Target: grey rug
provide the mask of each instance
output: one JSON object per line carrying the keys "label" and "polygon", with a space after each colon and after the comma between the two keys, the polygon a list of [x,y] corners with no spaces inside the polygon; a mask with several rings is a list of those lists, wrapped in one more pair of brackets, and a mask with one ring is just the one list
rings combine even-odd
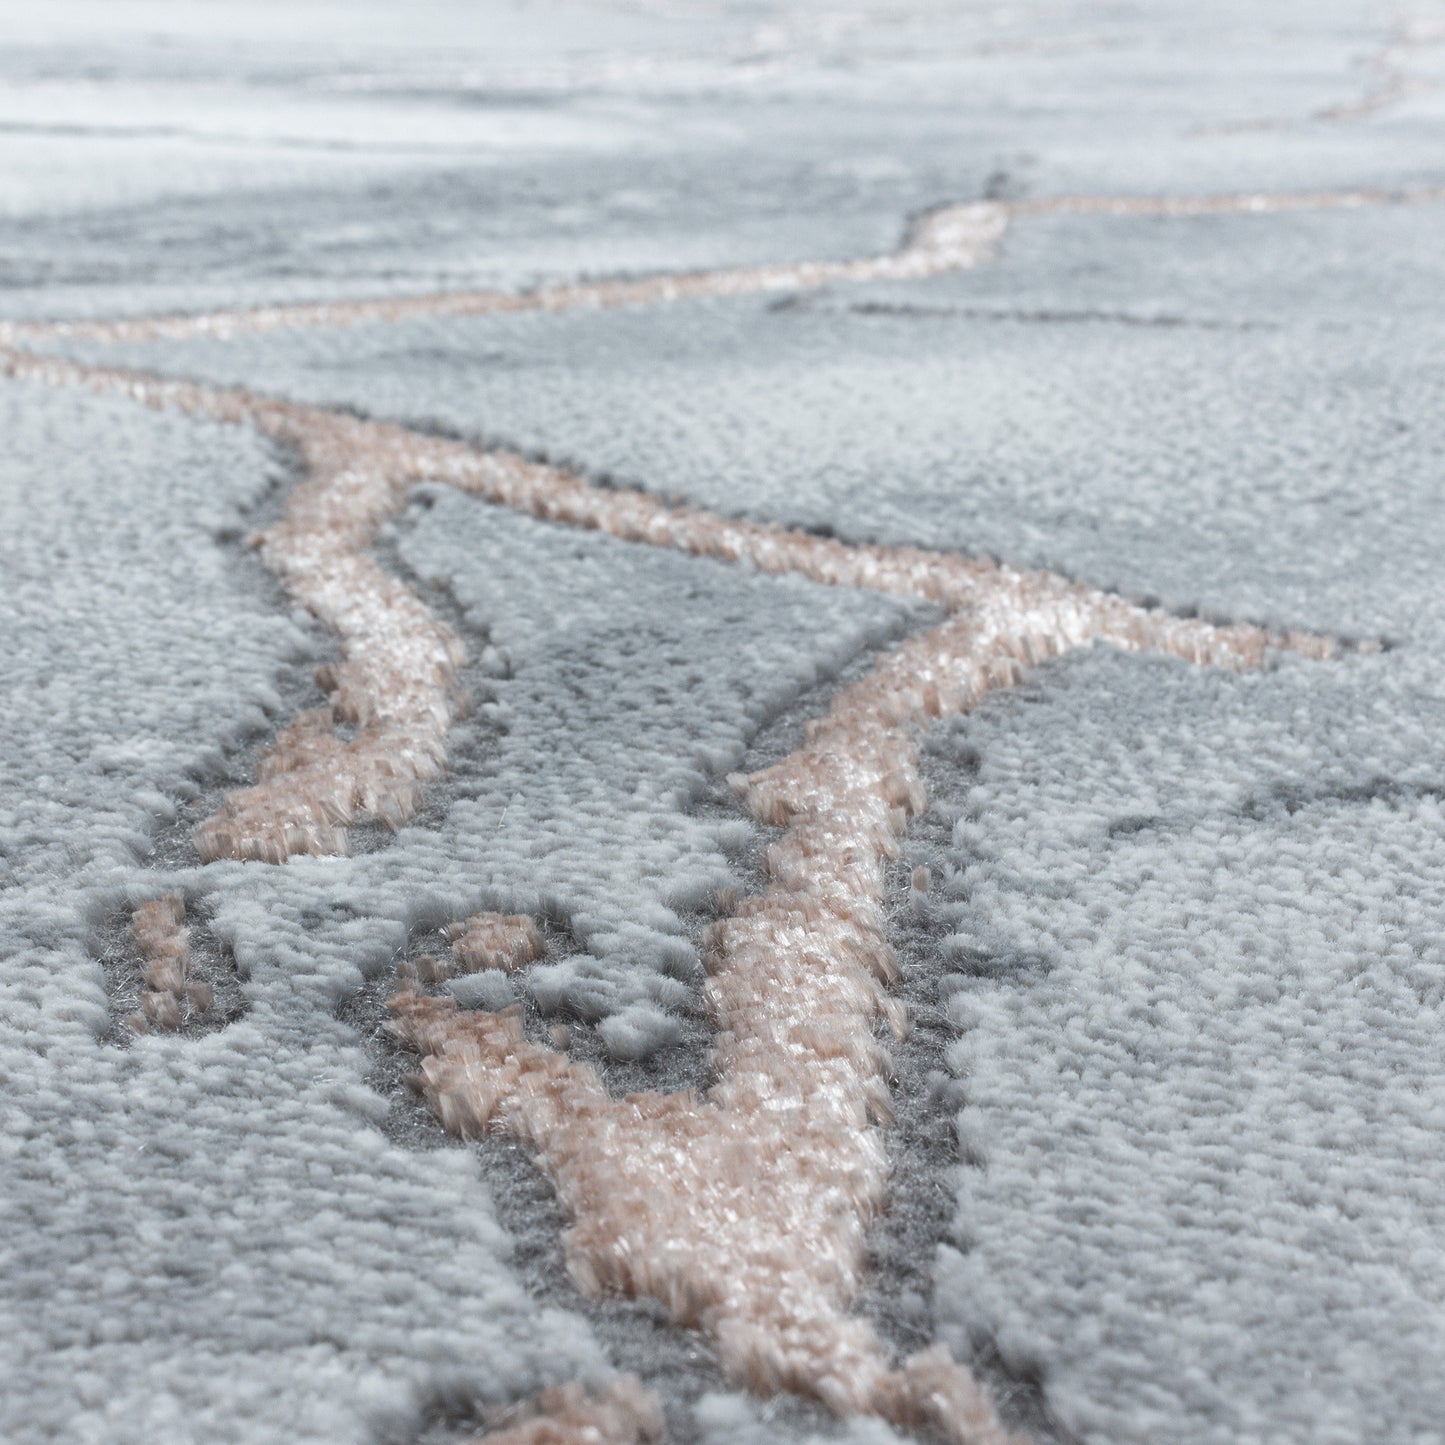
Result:
{"label": "grey rug", "polygon": [[[1418,1445],[1445,1440],[1445,685],[1445,505],[1445,8],[1438,4],[773,3],[622,0],[104,4],[0,5],[0,1429],[6,1442],[304,1442],[929,1440]],[[568,1154],[518,1113],[517,1059],[715,1122],[749,1028],[795,1069],[739,1128],[777,1127],[783,1155],[643,1155],[643,1127],[601,1103]],[[807,921],[763,958],[862,989],[855,1010],[737,1022],[720,1003],[770,899]],[[817,1287],[828,1342],[861,1331],[856,1368],[785,1348],[757,1269],[771,1259],[779,1294]],[[610,1207],[621,1231],[677,1195],[622,1285],[577,1241]],[[806,1153],[832,1104],[807,1081],[846,1055],[855,1123]],[[768,1203],[775,1165],[828,1217],[814,1234]],[[727,1234],[709,1189],[763,1178]],[[859,793],[828,782],[887,735]],[[407,1021],[414,1005],[442,1019],[451,1053]]]}

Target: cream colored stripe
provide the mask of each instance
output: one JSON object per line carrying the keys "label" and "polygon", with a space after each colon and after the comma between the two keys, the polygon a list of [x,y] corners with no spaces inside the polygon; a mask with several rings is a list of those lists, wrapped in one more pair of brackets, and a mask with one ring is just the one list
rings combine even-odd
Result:
{"label": "cream colored stripe", "polygon": [[468,316],[626,307],[708,296],[721,297],[780,291],[812,290],[831,283],[918,279],[976,265],[985,260],[1008,224],[1005,210],[993,202],[951,205],[926,214],[909,229],[899,250],[882,256],[842,261],[781,263],[655,275],[643,278],[569,282],[522,292],[484,290],[218,311],[188,316],[122,318],[107,321],[20,323],[0,329],[0,344],[29,345],[52,340],[115,342],[183,339],[320,326],[349,326],[368,321],[398,321],[421,316]]}
{"label": "cream colored stripe", "polygon": [[659,1400],[631,1374],[620,1374],[595,1396],[588,1396],[578,1384],[572,1383],[544,1391],[533,1404],[511,1412],[473,1445],[660,1445],[665,1438],[664,1418]]}
{"label": "cream colored stripe", "polygon": [[944,205],[925,214],[909,227],[898,250],[881,256],[839,261],[780,263],[654,275],[640,278],[569,282],[523,291],[483,290],[221,310],[198,314],[101,320],[0,323],[0,346],[26,346],[69,340],[108,343],[217,337],[314,327],[346,327],[370,321],[394,322],[423,316],[454,317],[630,307],[693,298],[814,290],[829,284],[916,280],[977,266],[990,259],[1012,220],[1059,214],[1180,218],[1213,215],[1246,215],[1445,203],[1445,187],[1421,186],[1396,189],[1366,188],[1288,193],[1248,192],[1179,197],[1125,196],[1063,196],[1014,201],[984,201]]}
{"label": "cream colored stripe", "polygon": [[[385,574],[368,553],[378,525],[402,506],[413,484],[440,481],[548,521],[602,530],[616,537],[782,573],[940,603],[952,611],[969,611],[1008,595],[1035,613],[1048,610],[1072,646],[1098,638],[1129,649],[1160,648],[1197,663],[1255,667],[1271,645],[1322,658],[1336,650],[1331,639],[1175,618],[1042,571],[1026,571],[919,548],[853,545],[774,525],[728,519],[701,508],[670,505],[635,489],[603,490],[562,469],[377,422],[200,383],[170,380],[13,351],[0,352],[0,365],[9,376],[123,395],[153,407],[258,427],[263,433],[300,450],[309,475],[290,494],[281,520],[256,538],[264,559],[291,596],[337,632],[342,661],[325,679],[334,691],[329,708],[304,714],[283,732],[261,765],[256,785],[236,791],[195,833],[200,856],[280,862],[294,854],[344,852],[346,826],[361,818],[399,824],[417,811],[421,786],[445,767],[445,739],[456,711],[455,670],[464,655],[460,643],[402,582]],[[1007,671],[1033,661],[1036,642],[1018,638],[1016,656],[992,664]],[[336,722],[356,729],[349,742],[336,735]]]}

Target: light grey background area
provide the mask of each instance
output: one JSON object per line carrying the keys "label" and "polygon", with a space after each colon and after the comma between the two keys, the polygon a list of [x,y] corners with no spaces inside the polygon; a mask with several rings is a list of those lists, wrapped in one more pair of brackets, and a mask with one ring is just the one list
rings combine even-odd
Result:
{"label": "light grey background area", "polygon": [[[916,1190],[946,1188],[909,1324],[1039,1401],[1040,1439],[1204,1445],[1422,1445],[1445,1438],[1441,1022],[1445,985],[1442,205],[1185,219],[1061,216],[1018,219],[988,265],[928,281],[610,312],[378,325],[155,346],[69,346],[78,355],[351,408],[545,456],[589,475],[861,541],[910,542],[1041,566],[1178,609],[1384,641],[1383,650],[1236,677],[1100,649],[1073,655],[924,740],[932,806],[905,848],[935,879],[927,899],[894,897],[913,995],[941,1019],[902,1072],[901,1113],[960,1106],[948,1158],[899,1168],[898,1219],[925,1217]],[[335,644],[291,609],[240,539],[277,510],[296,462],[246,432],[7,381],[0,404],[0,1436],[28,1441],[447,1442],[463,1438],[479,1407],[643,1361],[645,1330],[548,1285],[487,1153],[415,1136],[369,1007],[440,924],[480,906],[537,911],[549,921],[549,959],[510,985],[530,1021],[570,1019],[581,1050],[629,1087],[706,1081],[696,940],[719,888],[754,885],[760,836],[728,803],[721,776],[792,746],[803,717],[926,612],[548,527],[440,489],[421,489],[376,549],[465,640],[470,712],[414,826],[359,834],[354,858],[198,867],[187,831],[299,706]],[[1144,195],[1441,184],[1445,14],[1439,5],[1259,5],[633,3],[109,5],[0,6],[0,317],[107,315],[887,251],[920,208],[977,196]],[[174,885],[245,1007],[224,1029],[117,1046],[109,1002],[127,908]],[[681,1441],[887,1440],[888,1432],[729,1396],[703,1353],[684,1385],[654,1377]]]}
{"label": "light grey background area", "polygon": [[[749,260],[856,254],[889,246],[909,211],[995,188],[1011,194],[1200,192],[1430,181],[1442,112],[1438,4],[1422,0],[1391,13],[1359,1],[1194,4],[1168,0],[1142,7],[1043,1],[1004,6],[920,0],[857,3],[687,0],[423,0],[400,9],[380,3],[60,0],[43,9],[8,0],[0,8],[0,289],[7,315],[99,314],[397,291]],[[1398,72],[1413,85],[1398,103],[1357,123],[1310,118],[1369,98],[1394,76],[1372,67],[1405,39]]]}
{"label": "light grey background area", "polygon": [[1043,1365],[1053,1406],[1085,1439],[1174,1439],[1220,1440],[1439,1439],[1439,1315],[1445,1304],[1438,1135],[1445,1107],[1437,1050],[1445,977],[1445,765],[1437,668],[1422,678],[1400,654],[1248,678],[1197,675],[1168,662],[1097,655],[1049,668],[1027,695],[990,705],[959,730],[979,758],[977,778],[939,798],[957,813],[952,850],[938,859],[947,1005],[963,1034],[946,1059],[968,1097],[958,1132],[976,1167],[966,1170],[952,1253],[939,1266],[944,1332],[958,1344],[980,1327],[1016,1366]]}

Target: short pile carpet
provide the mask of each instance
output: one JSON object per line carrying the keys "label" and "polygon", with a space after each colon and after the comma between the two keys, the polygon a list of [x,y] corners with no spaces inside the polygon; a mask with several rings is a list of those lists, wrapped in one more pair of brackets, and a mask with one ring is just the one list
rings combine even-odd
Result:
{"label": "short pile carpet", "polygon": [[1445,1436],[1445,7],[1438,2],[915,0],[57,0],[0,6],[0,1440],[88,1445],[804,1445],[1441,1445]]}

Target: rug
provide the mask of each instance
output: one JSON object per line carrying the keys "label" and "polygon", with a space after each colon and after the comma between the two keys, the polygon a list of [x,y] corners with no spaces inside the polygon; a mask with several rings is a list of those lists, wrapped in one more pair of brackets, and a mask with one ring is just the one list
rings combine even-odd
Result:
{"label": "rug", "polygon": [[956,1445],[1403,1445],[1445,1440],[1445,1075],[1445,709],[1440,466],[1445,454],[1445,7],[1299,5],[680,0],[58,2],[0,13],[0,1301],[0,1436],[7,1441],[579,1445],[952,1442]]}

